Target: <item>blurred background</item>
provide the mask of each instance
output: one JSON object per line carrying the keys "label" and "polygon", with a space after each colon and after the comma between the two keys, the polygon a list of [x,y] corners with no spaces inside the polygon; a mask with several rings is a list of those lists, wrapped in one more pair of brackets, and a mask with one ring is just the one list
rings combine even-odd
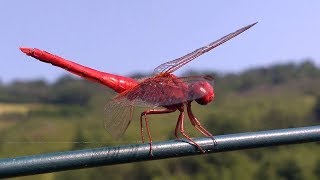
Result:
{"label": "blurred background", "polygon": [[[214,75],[216,95],[214,102],[202,108],[194,103],[194,113],[207,129],[215,134],[223,134],[314,125],[320,123],[320,70],[319,66],[320,24],[316,21],[320,14],[320,2],[315,0],[306,3],[290,0],[261,2],[249,0],[238,2],[195,1],[191,2],[179,1],[100,2],[76,1],[77,2],[31,0],[26,2],[13,0],[2,2],[0,7],[1,37],[0,50],[1,54],[0,79],[0,158],[61,151],[134,143],[140,143],[139,121],[133,121],[121,140],[113,140],[103,127],[102,123],[105,115],[103,109],[108,100],[115,94],[106,87],[80,79],[56,67],[46,64],[24,55],[18,47],[35,47],[51,52],[84,65],[106,72],[138,78],[151,75],[153,69],[162,63],[182,56],[244,26],[259,21],[257,25],[225,44],[195,60],[176,72],[176,75]],[[26,177],[22,179],[100,179],[104,178],[121,179],[125,178],[136,179],[216,179],[315,179],[320,179],[320,147],[318,143],[274,147],[154,161],[54,173]],[[174,139],[173,133],[178,114],[174,113],[169,115],[151,116],[151,129],[154,141]],[[187,123],[187,132],[194,137],[202,136]],[[139,118],[137,112],[134,118]]]}

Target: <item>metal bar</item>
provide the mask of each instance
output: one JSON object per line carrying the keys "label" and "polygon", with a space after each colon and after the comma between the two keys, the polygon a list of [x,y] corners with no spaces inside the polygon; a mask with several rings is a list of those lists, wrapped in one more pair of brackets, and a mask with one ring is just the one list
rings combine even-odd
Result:
{"label": "metal bar", "polygon": [[[137,144],[98,148],[53,153],[11,158],[6,158],[0,159],[0,178],[20,176],[67,170],[101,166],[133,162],[168,158],[202,154],[195,146],[184,140],[169,140],[171,141],[157,142],[153,142],[153,158],[149,154],[149,144]],[[213,140],[210,138],[197,138],[193,139],[208,153],[211,153],[262,147],[289,144],[311,142],[320,141],[320,126],[311,126],[309,127],[303,127],[286,129],[252,132],[224,135],[214,136],[217,143],[214,147]]]}

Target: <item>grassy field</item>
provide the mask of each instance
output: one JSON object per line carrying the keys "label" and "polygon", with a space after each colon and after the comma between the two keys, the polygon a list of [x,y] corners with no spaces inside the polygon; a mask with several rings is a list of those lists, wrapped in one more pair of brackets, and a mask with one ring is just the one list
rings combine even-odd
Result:
{"label": "grassy field", "polygon": [[[233,179],[237,177],[246,177],[246,179],[254,179],[259,176],[272,177],[280,177],[278,168],[285,167],[284,173],[291,173],[296,170],[300,173],[294,176],[315,178],[314,171],[315,164],[320,160],[318,153],[320,148],[316,143],[297,145],[249,150],[167,160],[163,160],[155,162],[145,162],[123,165],[65,172],[30,177],[38,179],[62,179],[75,178],[86,179],[107,177],[114,178],[132,177],[136,179],[148,177],[153,179],[162,178],[210,179],[212,178]],[[1,157],[11,157],[23,155],[43,153],[76,149],[99,147],[103,146],[136,143],[140,141],[138,113],[135,113],[134,120],[124,136],[118,142],[112,139],[102,126],[103,118],[103,105],[106,101],[96,102],[94,107],[78,107],[35,105],[4,104],[0,105],[7,108],[7,112],[13,113],[30,114],[26,119],[15,122],[1,131],[1,136],[5,140],[0,147]],[[227,94],[216,102],[204,107],[193,104],[194,112],[210,131],[216,134],[223,134],[268,129],[301,126],[315,124],[308,120],[311,111],[315,103],[315,98],[309,95],[299,96],[292,94],[270,95],[266,97],[255,96],[242,94]],[[172,139],[174,129],[178,114],[174,113],[169,115],[159,115],[151,116],[151,129],[154,141]],[[186,129],[189,134],[195,137],[201,135],[187,123]],[[293,163],[296,169],[290,169]],[[85,144],[79,143],[84,141],[89,142]],[[136,173],[143,170],[143,174]],[[86,113],[77,113],[82,111]]]}

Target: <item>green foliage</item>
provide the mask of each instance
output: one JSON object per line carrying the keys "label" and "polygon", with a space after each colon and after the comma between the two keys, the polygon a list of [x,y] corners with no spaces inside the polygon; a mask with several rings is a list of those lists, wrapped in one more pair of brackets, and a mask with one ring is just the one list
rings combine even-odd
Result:
{"label": "green foliage", "polygon": [[[17,81],[7,85],[0,84],[0,102],[9,103],[23,103],[22,107],[11,104],[6,112],[3,105],[0,115],[0,157],[11,157],[32,154],[124,144],[137,143],[140,139],[138,118],[140,109],[135,114],[134,119],[123,138],[117,141],[113,140],[104,130],[102,124],[104,118],[103,107],[111,93],[106,93],[103,87],[68,76],[64,76],[54,83],[49,84],[41,80],[26,82]],[[251,69],[241,73],[220,75],[211,71],[204,74],[215,76],[215,101],[208,106],[192,105],[194,113],[207,129],[215,134],[222,134],[313,125],[320,121],[320,70],[310,60],[303,63],[276,65],[269,67]],[[320,147],[318,143],[263,148],[222,153],[153,161],[61,172],[27,177],[31,179],[226,179],[320,179]],[[174,138],[173,133],[178,113],[173,113],[168,115],[150,116],[150,126],[154,141]],[[187,121],[185,130],[192,136],[199,135]],[[187,74],[200,75],[205,73],[191,71]],[[133,75],[140,78],[141,74]]]}
{"label": "green foliage", "polygon": [[283,161],[280,167],[277,171],[277,174],[280,178],[290,180],[301,180],[303,179],[303,175],[302,174],[301,169],[297,163],[293,160],[292,159],[288,159],[288,160]]}
{"label": "green foliage", "polygon": [[318,180],[320,177],[320,159],[318,159],[314,167],[314,170],[313,171],[315,175],[317,178]]}
{"label": "green foliage", "polygon": [[316,98],[316,102],[312,111],[313,111],[313,116],[315,121],[319,122],[320,120],[320,96],[317,96]]}
{"label": "green foliage", "polygon": [[83,80],[76,79],[70,76],[64,76],[59,79],[53,84],[48,84],[42,80],[37,80],[28,82],[16,81],[12,83],[5,87],[0,87],[0,102],[19,103],[36,103],[57,104],[78,105],[85,106],[88,102],[92,96],[94,91],[95,91],[99,88],[92,83],[88,83]]}

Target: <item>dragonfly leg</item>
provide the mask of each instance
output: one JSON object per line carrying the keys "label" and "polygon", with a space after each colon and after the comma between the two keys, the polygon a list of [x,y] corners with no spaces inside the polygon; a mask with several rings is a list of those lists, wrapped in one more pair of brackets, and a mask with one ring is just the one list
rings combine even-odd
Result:
{"label": "dragonfly leg", "polygon": [[148,119],[146,115],[144,117],[146,125],[146,127],[149,139],[150,145],[150,151],[149,149],[150,156],[153,156],[152,149],[152,138],[150,132],[148,121]]}
{"label": "dragonfly leg", "polygon": [[174,133],[176,138],[179,139],[181,138],[178,136],[178,131],[180,127],[180,121],[178,120],[175,128],[175,132]]}
{"label": "dragonfly leg", "polygon": [[141,135],[142,143],[144,143],[144,136],[143,133],[144,135],[143,130],[143,124],[142,119],[144,115],[142,114],[141,113],[140,120],[140,131]]}
{"label": "dragonfly leg", "polygon": [[149,139],[150,145],[150,155],[153,156],[152,151],[152,139],[150,131],[149,126],[147,115],[152,114],[160,114],[171,113],[176,111],[176,109],[160,109],[156,110],[152,109],[154,110],[147,110],[141,113],[140,120],[140,124],[141,132],[142,142],[144,143],[143,126],[143,122],[142,124],[143,117],[144,119],[146,124],[146,128]]}
{"label": "dragonfly leg", "polygon": [[184,111],[182,107],[180,110],[179,108],[180,114],[178,119],[178,123],[176,124],[179,124],[180,128],[180,132],[182,135],[196,146],[197,146],[199,150],[203,153],[205,153],[205,152],[195,141],[190,138],[191,137],[187,135],[184,130]]}
{"label": "dragonfly leg", "polygon": [[190,121],[193,126],[204,135],[210,137],[211,137],[214,142],[215,146],[217,143],[215,139],[212,134],[201,125],[200,121],[198,121],[196,117],[193,114],[191,108],[191,102],[188,102],[187,106],[187,110]]}

